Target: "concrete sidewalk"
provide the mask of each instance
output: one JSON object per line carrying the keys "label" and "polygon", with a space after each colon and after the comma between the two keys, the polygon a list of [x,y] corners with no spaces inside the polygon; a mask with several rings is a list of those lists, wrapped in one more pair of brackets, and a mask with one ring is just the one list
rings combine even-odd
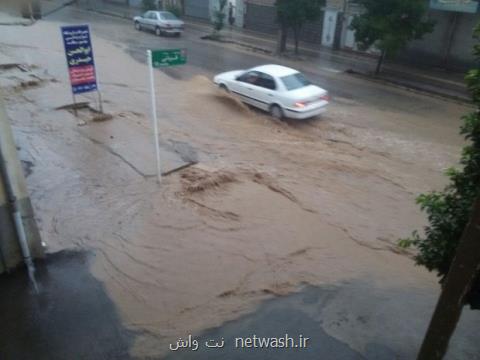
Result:
{"label": "concrete sidewalk", "polygon": [[[301,55],[297,58],[290,51],[284,56],[312,66],[325,67],[336,71],[349,73],[353,76],[359,76],[367,80],[381,82],[415,91],[417,91],[464,102],[470,102],[470,97],[464,81],[465,74],[446,71],[441,69],[421,68],[388,62],[384,65],[382,73],[378,76],[373,75],[377,60],[375,56],[344,50],[335,50],[317,45],[305,43],[300,44]],[[276,46],[276,36],[243,29],[227,27],[223,32],[223,42],[234,44],[253,51],[274,55]],[[77,0],[76,6],[99,13],[117,17],[130,19],[144,11],[140,8],[134,8],[108,2],[99,2],[84,0]],[[206,35],[212,32],[212,27],[208,22],[192,18],[185,18],[188,28],[194,29]],[[293,50],[293,43],[288,43],[289,50]]]}
{"label": "concrete sidewalk", "polygon": [[41,0],[42,14],[42,16],[47,16],[67,6],[71,5],[75,3],[75,0]]}
{"label": "concrete sidewalk", "polygon": [[2,6],[1,8],[0,6],[0,26],[28,26],[32,24],[32,20],[23,18],[22,17],[15,13],[12,9],[6,8]]}
{"label": "concrete sidewalk", "polygon": [[[0,4],[0,26],[27,26],[32,25],[36,22],[30,19],[24,18],[20,15],[19,9],[14,7],[13,8],[3,4]],[[73,4],[76,0],[40,0],[42,16],[47,16],[65,7]]]}

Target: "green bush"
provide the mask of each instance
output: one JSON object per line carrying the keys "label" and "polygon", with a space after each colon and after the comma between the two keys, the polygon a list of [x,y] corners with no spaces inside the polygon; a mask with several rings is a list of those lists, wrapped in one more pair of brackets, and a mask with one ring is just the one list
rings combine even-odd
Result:
{"label": "green bush", "polygon": [[[476,107],[476,111],[463,117],[463,124],[460,132],[468,143],[463,149],[460,161],[461,168],[457,169],[449,169],[445,174],[450,178],[450,182],[443,191],[423,194],[417,198],[417,202],[428,217],[429,225],[424,228],[424,235],[414,232],[411,238],[400,240],[399,245],[403,247],[415,246],[419,251],[416,260],[417,264],[422,265],[431,271],[436,271],[443,282],[448,272],[456,251],[458,244],[463,232],[471,217],[475,200],[480,194],[480,69],[475,69],[468,72],[466,81]],[[480,309],[480,275],[474,283],[472,288],[466,298],[469,305],[474,309]],[[480,61],[480,43],[474,46],[474,55]],[[480,24],[475,30],[475,38],[480,41]]]}

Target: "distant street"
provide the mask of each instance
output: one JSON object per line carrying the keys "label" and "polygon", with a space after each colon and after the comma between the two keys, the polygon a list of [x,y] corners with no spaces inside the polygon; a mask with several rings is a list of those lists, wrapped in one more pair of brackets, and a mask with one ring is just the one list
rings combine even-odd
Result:
{"label": "distant street", "polygon": [[[309,63],[295,62],[271,57],[231,46],[223,46],[199,38],[211,31],[211,27],[207,24],[187,26],[187,30],[181,38],[167,37],[157,37],[151,32],[134,30],[133,21],[97,14],[81,9],[70,7],[61,12],[50,16],[47,20],[62,20],[66,19],[83,21],[86,15],[97,36],[109,41],[123,45],[127,53],[139,62],[146,63],[146,50],[158,48],[186,48],[188,52],[188,65],[180,68],[173,68],[163,71],[174,80],[187,79],[200,74],[210,78],[214,75],[221,72],[238,69],[246,69],[266,63],[276,63],[297,68],[305,73],[313,82],[326,89],[340,102],[345,101],[354,101],[367,107],[378,108],[394,111],[407,111],[422,117],[424,123],[416,123],[416,132],[422,132],[424,126],[427,127],[442,121],[433,115],[436,110],[440,114],[444,113],[442,107],[447,106],[429,98],[356,78],[341,73],[341,69],[345,69],[345,62],[349,62],[348,58],[342,59],[342,63],[338,65],[338,59],[328,57],[316,60],[318,63],[313,66]],[[365,124],[359,123],[358,119],[347,120],[353,125],[365,125],[386,128],[401,126],[395,119],[384,118],[382,122],[369,122]],[[454,119],[448,122],[453,126],[447,131],[455,137],[458,123]],[[405,127],[406,132],[411,130]],[[351,62],[357,61],[352,58]],[[228,33],[228,29],[223,30]]]}

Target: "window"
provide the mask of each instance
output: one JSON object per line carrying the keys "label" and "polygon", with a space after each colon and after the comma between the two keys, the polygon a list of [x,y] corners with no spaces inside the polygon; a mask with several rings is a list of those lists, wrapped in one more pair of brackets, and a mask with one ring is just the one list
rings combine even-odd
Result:
{"label": "window", "polygon": [[305,87],[309,85],[311,85],[311,83],[304,75],[300,73],[296,73],[288,76],[282,77],[281,79],[285,86],[288,91],[294,90]]}
{"label": "window", "polygon": [[162,12],[161,14],[160,12],[161,19],[166,20],[178,20],[178,18],[173,14],[169,12]]}
{"label": "window", "polygon": [[255,71],[251,71],[240,76],[237,80],[241,82],[250,83],[248,84],[256,85],[256,83],[260,75],[261,74]]}
{"label": "window", "polygon": [[258,86],[268,89],[273,90],[277,89],[276,88],[276,83],[273,77],[269,75],[264,73],[260,73],[260,75],[255,84]]}
{"label": "window", "polygon": [[273,90],[277,89],[276,88],[276,84],[274,78],[269,75],[256,71],[251,71],[249,72],[244,74],[240,76],[237,80],[241,82],[243,82],[261,87]]}
{"label": "window", "polygon": [[158,13],[152,12],[151,12],[149,16],[149,18],[153,20],[157,20],[158,19],[157,14]]}

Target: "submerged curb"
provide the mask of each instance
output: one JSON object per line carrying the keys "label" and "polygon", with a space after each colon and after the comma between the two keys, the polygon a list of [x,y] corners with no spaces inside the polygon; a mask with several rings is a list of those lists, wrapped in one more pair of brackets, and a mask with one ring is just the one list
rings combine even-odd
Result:
{"label": "submerged curb", "polygon": [[419,93],[453,101],[458,102],[463,104],[467,104],[471,105],[472,103],[471,99],[465,96],[450,94],[440,91],[436,91],[407,83],[400,81],[379,76],[375,76],[349,69],[345,71],[346,74],[368,80],[374,82],[393,86],[405,90]]}

